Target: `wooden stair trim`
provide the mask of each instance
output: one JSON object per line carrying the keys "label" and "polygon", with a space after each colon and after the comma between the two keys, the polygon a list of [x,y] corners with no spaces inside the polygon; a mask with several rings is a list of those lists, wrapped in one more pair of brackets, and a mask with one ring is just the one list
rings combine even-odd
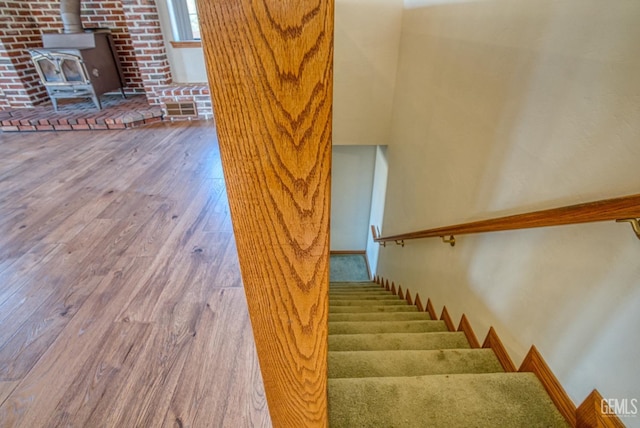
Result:
{"label": "wooden stair trim", "polygon": [[498,360],[502,366],[505,372],[515,372],[517,371],[516,367],[505,348],[494,328],[491,326],[483,343],[482,348],[488,349],[492,349]]}
{"label": "wooden stair trim", "polygon": [[616,414],[605,413],[604,408],[609,409],[607,402],[603,402],[603,397],[595,388],[585,399],[581,405],[577,408],[576,413],[577,427],[582,428],[624,428],[625,426]]}
{"label": "wooden stair trim", "polygon": [[480,348],[480,345],[476,336],[465,314],[463,314],[460,321],[457,331],[464,333],[468,341],[471,348],[474,349]]}
{"label": "wooden stair trim", "polygon": [[436,320],[438,320],[437,312],[436,312],[432,302],[430,298],[428,298],[427,303],[426,310],[430,315],[431,319]]}
{"label": "wooden stair trim", "polygon": [[406,300],[408,305],[413,306],[414,304],[409,291],[408,288],[405,292],[405,300]]}
{"label": "wooden stair trim", "polygon": [[402,290],[402,288],[399,284],[398,287],[397,294],[400,299],[404,300],[404,294]]}
{"label": "wooden stair trim", "polygon": [[391,289],[389,285],[389,281],[387,279],[385,282],[385,287],[386,291],[391,291]]}
{"label": "wooden stair trim", "polygon": [[425,309],[422,303],[418,293],[416,293],[415,302],[414,300],[414,305],[417,307],[418,311],[423,312],[425,311]]}
{"label": "wooden stair trim", "polygon": [[391,291],[393,295],[397,295],[397,291],[395,285],[396,284],[392,281],[391,287],[390,291]]}
{"label": "wooden stair trim", "polygon": [[530,350],[524,359],[518,371],[521,372],[530,372],[535,374],[538,378],[563,417],[572,427],[576,427],[576,407],[537,349],[534,345]]}
{"label": "wooden stair trim", "polygon": [[443,306],[442,314],[441,315],[440,320],[444,321],[444,322],[447,327],[448,331],[452,332],[456,332],[455,327],[450,316],[446,307],[447,306]]}

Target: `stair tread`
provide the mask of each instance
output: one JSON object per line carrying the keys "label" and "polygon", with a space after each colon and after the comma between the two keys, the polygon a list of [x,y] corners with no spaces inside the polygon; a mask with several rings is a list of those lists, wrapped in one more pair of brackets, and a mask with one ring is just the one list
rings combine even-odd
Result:
{"label": "stair tread", "polygon": [[371,333],[405,333],[418,332],[441,331],[447,331],[447,327],[443,321],[431,320],[413,320],[411,321],[386,321],[382,322],[370,321],[342,321],[329,323],[329,335],[334,334],[348,334]]}
{"label": "stair tread", "polygon": [[389,377],[328,379],[329,424],[332,428],[381,426],[388,427],[424,427],[427,420],[430,427],[544,427],[567,427],[566,423],[552,402],[538,379],[531,373],[493,373],[489,374],[464,374],[403,377]]}
{"label": "stair tread", "polygon": [[337,289],[342,290],[346,288],[356,289],[357,288],[369,288],[374,289],[383,290],[384,288],[373,282],[333,282],[329,284],[329,289]]}
{"label": "stair tread", "polygon": [[406,305],[407,301],[399,299],[399,297],[391,294],[382,294],[368,295],[359,293],[357,294],[350,294],[337,295],[330,293],[329,295],[330,301],[337,300],[390,300],[404,302]]}
{"label": "stair tread", "polygon": [[431,320],[430,315],[426,312],[413,311],[409,312],[371,312],[349,313],[329,313],[329,322],[348,321],[396,321],[419,320]]}
{"label": "stair tread", "polygon": [[367,334],[333,334],[328,336],[329,351],[384,350],[398,350],[402,349],[407,350],[469,348],[469,344],[463,332],[429,332],[427,333],[389,333]]}
{"label": "stair tread", "polygon": [[331,281],[329,286],[340,286],[361,285],[366,285],[380,287],[378,284],[372,281]]}
{"label": "stair tread", "polygon": [[349,313],[368,312],[372,313],[379,312],[418,312],[417,307],[412,305],[365,305],[361,306],[345,305],[333,305],[329,304],[329,313]]}
{"label": "stair tread", "polygon": [[475,373],[498,373],[504,371],[492,349],[446,349],[444,350],[402,350],[380,351],[330,351],[328,355],[328,368],[329,378],[342,378],[418,376],[440,374]]}
{"label": "stair tread", "polygon": [[390,305],[409,306],[406,301],[398,299],[358,299],[334,299],[330,297],[329,301],[329,305],[338,306],[361,306],[372,305],[377,306]]}

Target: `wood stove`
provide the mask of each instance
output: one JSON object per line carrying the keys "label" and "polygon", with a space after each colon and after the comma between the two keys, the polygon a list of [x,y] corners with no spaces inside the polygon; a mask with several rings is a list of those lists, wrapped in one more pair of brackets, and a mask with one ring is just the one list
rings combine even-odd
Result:
{"label": "wood stove", "polygon": [[64,26],[64,33],[42,34],[43,48],[29,51],[41,81],[49,94],[55,110],[58,110],[57,100],[63,98],[91,98],[98,109],[102,109],[99,96],[107,92],[119,90],[124,98],[124,78],[109,29],[82,29],[80,16],[80,0],[61,0],[61,16]]}
{"label": "wood stove", "polygon": [[29,50],[42,84],[44,85],[57,112],[57,100],[63,98],[91,98],[98,109],[102,109],[99,97],[104,93],[120,89],[124,98],[123,81],[117,59],[110,40],[110,32],[88,32],[71,34],[43,34],[43,48]]}

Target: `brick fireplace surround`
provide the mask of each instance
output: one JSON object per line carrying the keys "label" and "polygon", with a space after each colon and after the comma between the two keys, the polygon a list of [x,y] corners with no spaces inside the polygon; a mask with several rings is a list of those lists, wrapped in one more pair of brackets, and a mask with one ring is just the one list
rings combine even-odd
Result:
{"label": "brick fireplace surround", "polygon": [[[173,83],[168,59],[155,0],[83,0],[82,5],[82,21],[85,28],[107,27],[111,30],[124,73],[127,93],[144,94],[150,107],[160,107],[166,102],[195,101],[201,118],[211,118],[212,112],[209,90],[206,84],[177,84]],[[41,85],[27,49],[42,47],[41,36],[42,32],[60,32],[63,26],[60,16],[60,1],[56,0],[0,1],[0,110],[28,109],[49,101],[45,88]]]}

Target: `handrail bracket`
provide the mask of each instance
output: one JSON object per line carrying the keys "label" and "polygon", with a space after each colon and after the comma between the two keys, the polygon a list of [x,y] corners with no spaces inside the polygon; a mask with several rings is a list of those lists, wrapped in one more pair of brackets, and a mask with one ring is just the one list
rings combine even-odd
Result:
{"label": "handrail bracket", "polygon": [[617,219],[616,222],[626,222],[630,223],[632,228],[638,239],[640,239],[640,219],[636,218],[629,218],[625,219]]}
{"label": "handrail bracket", "polygon": [[450,236],[448,239],[443,236],[441,236],[443,243],[448,243],[453,247],[455,246],[456,242],[455,236],[454,235],[450,235]]}

